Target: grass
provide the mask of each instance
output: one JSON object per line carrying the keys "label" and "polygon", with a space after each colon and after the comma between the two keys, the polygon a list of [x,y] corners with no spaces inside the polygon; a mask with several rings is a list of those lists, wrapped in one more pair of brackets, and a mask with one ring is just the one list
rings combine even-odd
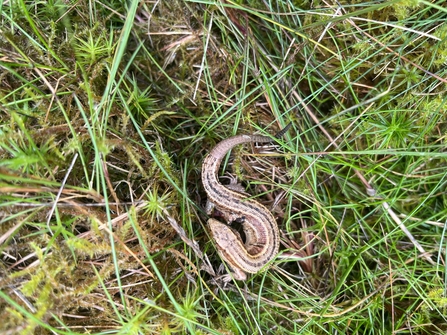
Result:
{"label": "grass", "polygon": [[[0,313],[2,334],[444,334],[447,330],[446,263],[446,112],[447,10],[444,1],[342,1],[337,3],[298,1],[169,1],[31,2],[17,0],[0,3]],[[250,194],[273,211],[282,234],[280,254],[268,270],[224,285],[217,277],[227,273],[206,228],[205,196],[200,177],[202,159],[217,142],[234,134],[251,133],[273,134],[291,121],[292,127],[274,148],[237,147],[222,167],[240,180]]]}

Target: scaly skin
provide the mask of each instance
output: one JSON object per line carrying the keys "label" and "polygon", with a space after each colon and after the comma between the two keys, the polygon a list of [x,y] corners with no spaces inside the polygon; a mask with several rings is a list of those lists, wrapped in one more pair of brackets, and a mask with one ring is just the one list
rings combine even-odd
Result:
{"label": "scaly skin", "polygon": [[[263,269],[277,255],[279,248],[279,230],[275,219],[269,210],[260,203],[222,185],[219,181],[217,176],[221,161],[232,148],[239,144],[256,142],[261,143],[272,142],[272,138],[266,136],[250,135],[236,135],[220,142],[211,151],[204,160],[202,167],[202,182],[208,197],[207,214],[211,214],[214,207],[220,212],[228,223],[238,220],[242,222],[246,240],[244,245],[239,234],[229,226],[211,218],[208,221],[209,226],[212,236],[216,243],[220,255],[233,271],[232,276],[238,280],[246,280],[246,273],[256,273]],[[288,129],[287,125],[276,137],[282,136]],[[227,281],[232,277],[227,276]]]}

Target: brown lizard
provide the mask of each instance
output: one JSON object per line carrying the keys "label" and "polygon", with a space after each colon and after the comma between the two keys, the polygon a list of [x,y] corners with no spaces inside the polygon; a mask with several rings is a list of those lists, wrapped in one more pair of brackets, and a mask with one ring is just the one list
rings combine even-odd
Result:
{"label": "brown lizard", "polygon": [[[217,176],[222,159],[236,145],[255,142],[262,143],[270,142],[274,140],[268,136],[252,135],[237,135],[226,139],[217,144],[206,157],[202,166],[202,182],[208,197],[206,212],[209,216],[215,207],[229,224],[235,221],[242,223],[246,239],[244,244],[238,232],[229,226],[211,217],[208,222],[212,236],[216,243],[219,254],[231,268],[233,277],[238,280],[246,280],[246,273],[257,273],[262,269],[277,255],[279,247],[279,230],[275,219],[270,211],[266,207],[232,188],[227,188],[220,183]],[[275,136],[278,138],[283,136],[290,126],[289,124]],[[228,281],[231,277],[226,275],[224,280]]]}

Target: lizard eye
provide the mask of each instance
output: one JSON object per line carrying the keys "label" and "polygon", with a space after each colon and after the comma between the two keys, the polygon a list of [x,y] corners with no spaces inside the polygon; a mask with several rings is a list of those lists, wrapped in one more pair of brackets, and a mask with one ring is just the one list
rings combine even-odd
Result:
{"label": "lizard eye", "polygon": [[246,218],[244,217],[246,216],[242,216],[242,217],[237,218],[233,221],[235,222],[239,224],[240,224],[244,223]]}

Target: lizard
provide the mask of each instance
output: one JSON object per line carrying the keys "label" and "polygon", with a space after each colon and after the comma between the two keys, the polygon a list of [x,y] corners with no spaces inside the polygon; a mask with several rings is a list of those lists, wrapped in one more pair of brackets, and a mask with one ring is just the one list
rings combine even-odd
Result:
{"label": "lizard", "polygon": [[[209,218],[208,224],[212,237],[216,244],[218,252],[223,260],[227,263],[232,271],[230,276],[224,276],[224,281],[229,281],[232,275],[235,280],[246,280],[246,273],[256,273],[266,267],[278,253],[280,240],[278,227],[275,218],[266,207],[255,200],[248,198],[233,186],[226,187],[220,183],[217,176],[220,168],[220,163],[228,152],[237,145],[247,143],[265,143],[274,141],[271,137],[259,135],[236,135],[223,140],[214,147],[205,158],[202,165],[202,182],[208,198],[206,209],[206,214],[211,215],[215,207],[221,213],[228,224],[223,223],[213,218]],[[237,231],[229,226],[233,222],[241,222],[246,239],[245,244]],[[290,123],[275,136],[280,139],[289,128]]]}

